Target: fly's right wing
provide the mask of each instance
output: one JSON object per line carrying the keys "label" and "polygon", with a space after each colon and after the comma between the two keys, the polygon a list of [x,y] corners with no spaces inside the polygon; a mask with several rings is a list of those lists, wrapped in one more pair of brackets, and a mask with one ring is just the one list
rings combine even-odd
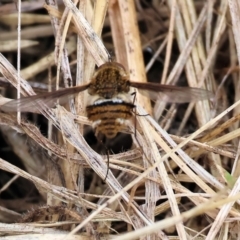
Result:
{"label": "fly's right wing", "polygon": [[130,86],[133,87],[137,88],[142,95],[146,96],[152,100],[154,101],[159,100],[160,100],[171,103],[179,103],[194,102],[204,100],[211,99],[214,97],[213,93],[207,90],[199,88],[184,87],[180,87],[171,85],[165,85],[154,83],[146,82],[148,83],[136,82],[130,81]]}

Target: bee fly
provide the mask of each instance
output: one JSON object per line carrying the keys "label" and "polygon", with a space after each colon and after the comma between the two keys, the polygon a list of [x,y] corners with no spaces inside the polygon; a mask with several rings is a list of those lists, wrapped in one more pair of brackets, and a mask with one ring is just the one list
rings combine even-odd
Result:
{"label": "bee fly", "polygon": [[22,98],[17,100],[13,100],[0,107],[1,110],[8,112],[15,112],[19,110],[22,112],[31,112],[32,108],[43,103],[51,107],[55,105],[57,99],[61,99],[67,96],[74,95],[87,89],[89,94],[86,106],[86,111],[88,119],[93,122],[93,126],[96,136],[102,134],[109,138],[113,138],[126,127],[128,120],[130,120],[133,115],[133,110],[135,106],[132,100],[132,95],[130,92],[130,87],[137,88],[142,94],[146,95],[153,100],[162,99],[165,101],[179,103],[202,100],[211,98],[214,95],[210,92],[199,88],[179,87],[168,85],[163,85],[155,83],[146,83],[130,81],[127,73],[123,66],[116,62],[107,62],[99,67],[95,72],[90,82],[87,84],[47,93]]}

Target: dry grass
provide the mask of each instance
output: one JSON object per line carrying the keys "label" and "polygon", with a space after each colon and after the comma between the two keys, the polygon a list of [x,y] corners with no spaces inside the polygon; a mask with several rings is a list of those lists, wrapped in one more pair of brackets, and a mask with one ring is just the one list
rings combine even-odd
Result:
{"label": "dry grass", "polygon": [[[110,170],[104,182],[107,170],[107,157],[94,151],[84,139],[85,125],[92,125],[84,115],[84,93],[78,96],[65,107],[59,106],[55,109],[36,107],[35,111],[41,113],[49,122],[48,127],[42,130],[45,119],[33,116],[38,122],[37,126],[23,117],[0,113],[1,144],[0,155],[1,182],[0,223],[1,234],[14,239],[37,237],[41,239],[160,239],[239,239],[239,211],[240,197],[238,185],[240,169],[239,152],[239,84],[240,38],[239,34],[240,6],[237,0],[201,1],[190,1],[168,0],[164,3],[158,0],[147,6],[147,1],[118,1],[110,0],[108,6],[105,0],[95,2],[94,8],[89,2],[82,0],[79,9],[69,0],[59,1],[60,6],[57,10],[52,0],[47,0],[43,10],[44,1],[31,2],[27,1],[22,2],[21,25],[21,45],[16,31],[19,21],[15,3],[0,5],[0,82],[6,86],[8,82],[20,91],[23,96],[35,95],[32,87],[39,81],[38,88],[49,90],[53,80],[57,82],[57,89],[62,80],[66,87],[76,84],[80,85],[90,80],[95,68],[108,61],[111,56],[108,51],[114,51],[116,60],[124,65],[129,72],[131,80],[146,81],[146,68],[148,78],[166,84],[179,84],[185,80],[189,86],[205,88],[215,93],[215,99],[211,101],[206,100],[186,105],[168,104],[164,102],[158,102],[153,105],[147,98],[137,94],[137,110],[140,115],[152,114],[145,116],[137,116],[137,134],[132,134],[133,144],[130,150],[110,155]],[[121,136],[107,144],[121,148],[126,139]],[[14,68],[18,56],[21,61],[21,72]],[[0,106],[9,100],[3,97],[0,100]],[[149,60],[149,47],[153,52]],[[11,152],[6,146],[6,141],[11,147]],[[43,79],[48,79],[47,83],[39,82]],[[19,53],[17,45],[21,46],[21,53]],[[42,132],[48,132],[48,139]],[[134,125],[129,127],[134,133]],[[138,26],[142,29],[140,34]]]}

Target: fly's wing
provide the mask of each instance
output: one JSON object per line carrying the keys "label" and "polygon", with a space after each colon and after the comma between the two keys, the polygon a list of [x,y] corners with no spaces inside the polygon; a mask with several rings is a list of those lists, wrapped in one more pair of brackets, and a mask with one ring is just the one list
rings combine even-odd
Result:
{"label": "fly's wing", "polygon": [[179,103],[194,102],[202,100],[210,99],[214,97],[213,93],[209,91],[199,88],[183,87],[179,87],[171,85],[165,85],[154,83],[153,83],[152,83],[130,82],[130,86],[133,87],[137,88],[142,95],[146,96],[152,100],[154,101],[159,100],[160,100],[172,103]]}
{"label": "fly's wing", "polygon": [[73,95],[74,95],[85,90],[89,87],[90,84],[85,84],[87,85],[83,85],[64,89],[52,92],[49,92],[41,94],[21,98],[16,100],[12,100],[1,106],[0,105],[0,110],[4,111],[5,112],[15,112],[19,111],[24,112],[36,112],[36,110],[40,108],[44,108],[44,106],[52,107],[56,105],[58,99],[62,104],[68,101],[69,97],[73,97]]}

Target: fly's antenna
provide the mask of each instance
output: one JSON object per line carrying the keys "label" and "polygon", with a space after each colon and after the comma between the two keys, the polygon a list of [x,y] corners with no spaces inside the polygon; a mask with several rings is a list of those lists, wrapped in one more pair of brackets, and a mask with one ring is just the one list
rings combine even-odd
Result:
{"label": "fly's antenna", "polygon": [[108,57],[108,62],[112,62],[113,60],[113,58],[111,54],[109,52]]}
{"label": "fly's antenna", "polygon": [[108,62],[114,62],[115,58],[114,54],[111,50],[109,54],[108,52]]}

